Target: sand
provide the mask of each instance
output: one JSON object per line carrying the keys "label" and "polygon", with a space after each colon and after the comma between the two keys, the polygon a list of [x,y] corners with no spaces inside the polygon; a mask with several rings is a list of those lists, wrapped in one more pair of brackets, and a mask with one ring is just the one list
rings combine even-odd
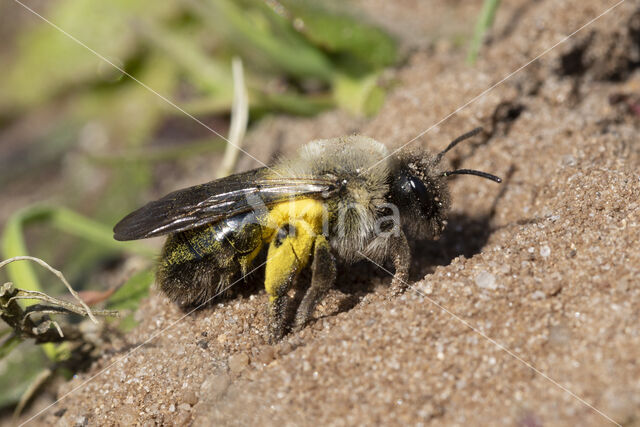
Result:
{"label": "sand", "polygon": [[[356,119],[335,111],[312,119],[278,118],[264,121],[248,135],[248,151],[263,160],[290,153],[307,140],[359,131],[396,148],[428,129],[412,146],[440,150],[451,138],[480,125],[488,131],[448,155],[451,165],[489,171],[506,178],[501,185],[472,177],[451,179],[453,209],[447,230],[438,242],[415,242],[410,288],[401,296],[391,293],[388,273],[365,262],[340,271],[337,287],[319,306],[313,324],[273,345],[266,344],[266,294],[258,289],[187,316],[156,291],[136,313],[141,322],[133,332],[110,343],[90,369],[60,387],[58,397],[66,397],[36,419],[39,424],[139,425],[317,425],[403,424],[424,425],[605,425],[613,421],[627,426],[640,425],[640,330],[637,323],[640,310],[640,143],[637,136],[640,119],[640,2],[629,0],[441,123],[445,117],[614,4],[606,1],[546,1],[504,3],[477,67],[467,67],[462,54],[444,41],[414,51],[395,76],[397,82],[380,113],[372,119]],[[240,168],[256,166],[245,156]],[[45,404],[33,406],[29,417]]]}

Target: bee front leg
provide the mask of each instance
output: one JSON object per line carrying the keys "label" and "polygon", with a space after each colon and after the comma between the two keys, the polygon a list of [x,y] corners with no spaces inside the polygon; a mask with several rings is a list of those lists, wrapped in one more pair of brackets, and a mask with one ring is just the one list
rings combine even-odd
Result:
{"label": "bee front leg", "polygon": [[409,273],[411,262],[411,254],[409,245],[406,236],[403,231],[400,231],[398,235],[394,235],[390,237],[389,252],[392,254],[395,271],[391,286],[393,294],[401,294],[409,285]]}
{"label": "bee front leg", "polygon": [[304,297],[298,309],[295,321],[294,330],[300,330],[307,324],[317,304],[335,282],[336,276],[336,265],[335,258],[331,252],[330,246],[325,237],[321,235],[316,238],[315,243],[312,267],[311,265],[312,275],[311,284]]}

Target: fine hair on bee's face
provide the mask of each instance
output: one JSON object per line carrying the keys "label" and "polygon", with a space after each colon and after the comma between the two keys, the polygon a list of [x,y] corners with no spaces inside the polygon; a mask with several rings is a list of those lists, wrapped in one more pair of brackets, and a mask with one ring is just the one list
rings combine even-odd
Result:
{"label": "fine hair on bee's face", "polygon": [[[419,150],[406,150],[390,155],[384,145],[368,137],[356,135],[310,142],[302,147],[297,156],[279,161],[270,168],[261,168],[174,192],[128,215],[114,228],[116,240],[130,240],[168,234],[158,268],[157,284],[170,298],[185,307],[203,304],[222,292],[235,280],[249,272],[257,255],[266,250],[265,286],[269,299],[270,340],[278,340],[291,328],[300,329],[311,319],[314,307],[336,280],[336,258],[348,264],[365,258],[380,263],[390,259],[396,268],[392,286],[400,288],[407,283],[410,263],[409,239],[437,238],[445,226],[450,203],[447,179],[451,175],[469,174],[500,182],[500,178],[484,172],[466,169],[447,171],[440,166],[443,156],[458,143],[479,133],[479,128],[454,139],[443,151],[435,155]],[[296,310],[290,310],[289,292],[291,288],[307,289]],[[304,275],[299,274],[306,268],[311,269],[311,283],[305,287],[298,283]],[[295,319],[288,318],[288,313],[295,313]]]}

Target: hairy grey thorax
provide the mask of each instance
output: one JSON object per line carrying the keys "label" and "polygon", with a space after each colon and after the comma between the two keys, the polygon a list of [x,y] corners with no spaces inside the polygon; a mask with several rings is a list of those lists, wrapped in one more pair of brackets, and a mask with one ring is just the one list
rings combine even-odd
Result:
{"label": "hairy grey thorax", "polygon": [[357,135],[352,135],[331,139],[312,141],[301,148],[297,157],[280,163],[275,168],[284,176],[328,178],[339,183],[339,191],[325,201],[329,217],[328,231],[332,248],[338,256],[348,262],[352,262],[362,258],[361,252],[379,259],[380,248],[373,251],[369,248],[376,237],[375,228],[388,192],[389,162],[386,158],[389,151],[384,145],[368,137]]}

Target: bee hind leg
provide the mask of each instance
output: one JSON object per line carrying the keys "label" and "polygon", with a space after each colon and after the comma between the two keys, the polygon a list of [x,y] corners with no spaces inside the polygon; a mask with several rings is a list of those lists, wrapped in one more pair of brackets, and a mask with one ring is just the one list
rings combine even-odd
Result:
{"label": "bee hind leg", "polygon": [[302,221],[283,225],[279,230],[276,237],[271,243],[269,247],[265,272],[265,288],[269,297],[269,305],[268,314],[271,342],[277,341],[283,337],[289,324],[290,303],[291,299],[288,294],[297,275],[308,263],[315,239],[314,235]]}
{"label": "bee hind leg", "polygon": [[317,304],[335,282],[336,276],[336,263],[329,244],[324,236],[318,236],[315,241],[312,267],[311,265],[312,275],[311,284],[305,294],[298,308],[295,320],[294,330],[300,330],[307,324],[310,319]]}
{"label": "bee hind leg", "polygon": [[288,294],[293,279],[286,284],[279,287],[274,295],[270,295],[270,300],[268,308],[268,313],[270,336],[270,342],[273,343],[281,339],[287,331],[288,315],[291,299]]}

